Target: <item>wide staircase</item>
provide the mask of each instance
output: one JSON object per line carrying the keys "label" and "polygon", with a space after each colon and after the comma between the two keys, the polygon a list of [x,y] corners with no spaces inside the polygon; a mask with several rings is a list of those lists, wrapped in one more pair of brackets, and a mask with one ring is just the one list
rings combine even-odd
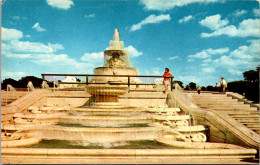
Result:
{"label": "wide staircase", "polygon": [[258,134],[260,134],[259,128],[260,124],[259,117],[259,110],[257,107],[253,107],[252,108],[250,104],[245,104],[245,102],[237,99],[234,99],[229,93],[229,95],[222,93],[201,93],[201,94],[186,92],[187,95],[187,93],[191,94],[194,102],[196,104],[201,108],[204,109],[208,109],[212,110],[221,111],[228,114],[228,115],[232,117],[250,129]]}
{"label": "wide staircase", "polygon": [[5,106],[11,103],[25,95],[28,94],[28,91],[9,91],[1,90],[1,106]]}

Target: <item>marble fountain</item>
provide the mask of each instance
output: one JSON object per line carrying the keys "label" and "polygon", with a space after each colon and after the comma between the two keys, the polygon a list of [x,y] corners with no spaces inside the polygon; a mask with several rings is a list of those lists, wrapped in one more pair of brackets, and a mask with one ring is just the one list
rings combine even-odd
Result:
{"label": "marble fountain", "polygon": [[[174,163],[172,158],[181,156],[186,157],[208,158],[231,157],[252,158],[256,154],[256,150],[232,144],[211,142],[208,141],[208,128],[203,125],[194,125],[192,121],[192,116],[186,114],[178,107],[170,107],[166,103],[141,106],[136,103],[136,106],[124,105],[118,98],[127,94],[129,89],[126,83],[129,79],[114,75],[137,75],[137,68],[131,67],[128,53],[124,49],[124,42],[119,40],[119,33],[115,28],[114,36],[114,40],[110,41],[109,49],[104,52],[105,65],[94,69],[94,75],[112,75],[115,77],[103,76],[96,76],[90,82],[98,84],[90,84],[86,86],[86,94],[90,95],[89,104],[76,107],[69,105],[58,106],[54,103],[45,102],[42,106],[31,106],[25,111],[14,114],[10,123],[2,123],[1,145],[2,149],[2,160],[5,163],[42,163],[66,163],[64,156],[70,157],[75,161],[70,163],[133,163],[133,158],[140,163],[161,163],[160,160],[165,160],[165,163]],[[17,158],[18,161],[11,160],[12,156]],[[56,147],[57,143],[63,143]],[[39,157],[38,160],[34,157]]]}

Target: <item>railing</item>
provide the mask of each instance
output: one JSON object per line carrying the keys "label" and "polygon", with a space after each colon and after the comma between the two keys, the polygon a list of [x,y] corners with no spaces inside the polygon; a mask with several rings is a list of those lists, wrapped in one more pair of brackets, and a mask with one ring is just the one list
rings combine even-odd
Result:
{"label": "railing", "polygon": [[[81,77],[85,77],[86,81],[84,82],[59,82],[59,84],[87,84],[85,85],[94,84],[109,84],[109,82],[107,83],[93,82],[89,81],[90,77],[118,77],[127,78],[127,83],[120,82],[116,82],[117,85],[128,85],[129,89],[131,85],[158,85],[155,83],[140,83],[134,82],[136,83],[131,83],[131,78],[163,78],[163,76],[145,75],[102,75],[84,74],[40,74],[42,75],[42,79],[45,80],[46,76],[68,76]],[[173,77],[170,77],[171,87],[171,92],[173,89]],[[114,82],[113,84],[115,84]]]}

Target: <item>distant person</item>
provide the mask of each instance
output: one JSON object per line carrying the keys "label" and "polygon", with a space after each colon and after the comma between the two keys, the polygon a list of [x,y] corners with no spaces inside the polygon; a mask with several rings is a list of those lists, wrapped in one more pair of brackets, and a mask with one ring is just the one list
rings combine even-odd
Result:
{"label": "distant person", "polygon": [[169,85],[170,87],[171,84],[171,77],[173,77],[171,73],[169,72],[169,68],[165,68],[165,71],[163,75],[163,84],[165,87],[165,89],[164,94],[167,90]]}
{"label": "distant person", "polygon": [[201,90],[202,90],[198,84],[197,91],[199,95]]}
{"label": "distant person", "polygon": [[223,78],[225,77],[221,77],[221,81],[217,84],[217,87],[220,87],[220,91],[225,92],[227,87],[227,83],[225,79]]}

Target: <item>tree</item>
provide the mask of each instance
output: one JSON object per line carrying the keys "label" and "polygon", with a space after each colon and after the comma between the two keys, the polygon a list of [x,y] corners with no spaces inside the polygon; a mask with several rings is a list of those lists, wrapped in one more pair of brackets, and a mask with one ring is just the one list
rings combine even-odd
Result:
{"label": "tree", "polygon": [[247,82],[242,80],[241,81],[237,81],[229,82],[228,85],[228,91],[230,91],[238,93],[242,95],[244,94],[247,87]]}
{"label": "tree", "polygon": [[216,87],[214,87],[210,85],[206,87],[206,90],[209,91],[216,91]]}
{"label": "tree", "polygon": [[257,67],[256,70],[252,70],[246,71],[243,73],[244,79],[245,80],[251,82],[259,82],[259,67]]}
{"label": "tree", "polygon": [[203,86],[201,87],[202,91],[206,91],[206,87]]}
{"label": "tree", "polygon": [[32,76],[25,76],[27,77],[23,77],[18,81],[19,87],[20,88],[27,88],[27,85],[30,80],[32,82],[34,87],[37,88],[41,88],[41,86],[43,79]]}
{"label": "tree", "polygon": [[8,84],[12,85],[14,88],[18,88],[19,84],[17,83],[19,82],[13,79],[9,78],[4,80],[3,81],[1,84],[1,89],[6,89]]}
{"label": "tree", "polygon": [[196,90],[196,85],[197,87],[196,83],[192,82],[190,82],[189,85],[191,90]]}
{"label": "tree", "polygon": [[244,80],[231,82],[228,83],[228,90],[231,91],[236,92],[240,94],[245,96],[246,98],[255,102],[259,102],[259,67],[257,67],[256,70],[251,70],[243,72]]}
{"label": "tree", "polygon": [[183,82],[176,80],[172,83],[178,83],[181,88],[185,88],[183,86]]}

